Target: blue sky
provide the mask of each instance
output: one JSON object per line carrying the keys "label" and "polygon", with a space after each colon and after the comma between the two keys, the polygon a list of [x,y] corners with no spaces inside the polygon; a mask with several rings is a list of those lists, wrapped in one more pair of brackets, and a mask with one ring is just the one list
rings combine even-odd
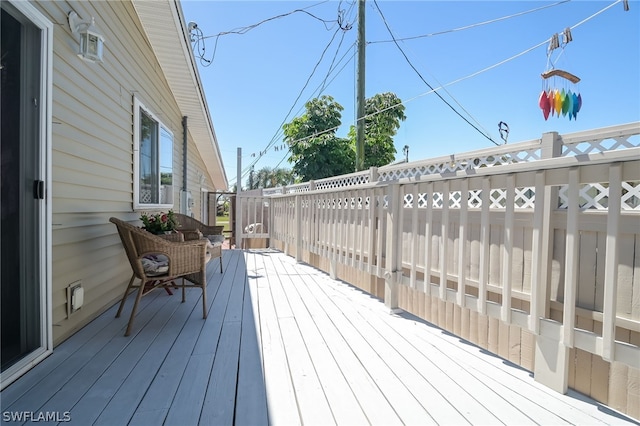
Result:
{"label": "blue sky", "polygon": [[[569,27],[573,40],[562,49],[553,50],[550,60],[558,67],[582,78],[576,86],[559,77],[548,81],[551,86],[580,93],[584,102],[576,121],[554,116],[545,121],[537,102],[544,83],[539,74],[549,69],[546,43],[494,68],[446,87],[439,94],[483,133],[502,144],[497,124],[504,121],[509,127],[508,143],[538,139],[544,132],[555,131],[564,134],[640,120],[640,1],[629,1],[630,11],[624,11],[623,2],[607,1],[378,1],[366,0],[366,97],[392,91],[404,101],[406,118],[395,137],[396,159],[403,158],[402,148],[408,144],[410,161],[492,147],[493,143],[456,114],[429,89],[392,41],[382,16],[397,39],[436,34],[397,42],[425,81],[436,88],[477,73],[539,45]],[[332,95],[344,108],[338,136],[345,137],[355,118],[357,3],[352,1],[181,1],[186,21],[194,21],[206,39],[202,56],[211,63],[200,61],[199,69],[230,185],[235,182],[238,146],[243,148],[243,169],[247,169],[267,146],[272,145],[255,164],[255,170],[265,167],[290,167],[283,147],[281,127],[304,111],[304,102],[321,94]],[[216,38],[211,36],[249,26],[301,8],[328,23],[299,12],[263,23],[242,34],[226,34]],[[344,22],[353,24],[352,30],[342,31],[335,22],[341,9]],[[477,24],[541,8],[537,11],[483,25]],[[468,25],[472,28],[449,32]]]}

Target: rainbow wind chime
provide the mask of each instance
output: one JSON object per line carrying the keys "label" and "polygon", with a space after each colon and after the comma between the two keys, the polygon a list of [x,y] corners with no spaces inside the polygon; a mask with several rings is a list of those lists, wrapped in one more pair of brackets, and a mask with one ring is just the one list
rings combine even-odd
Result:
{"label": "rainbow wind chime", "polygon": [[[550,115],[563,116],[575,120],[582,105],[582,98],[576,86],[581,79],[565,70],[555,69],[550,65],[551,69],[541,74],[543,81],[543,88],[538,101],[544,117],[546,121]],[[551,39],[547,55],[549,65],[551,53],[554,49],[560,47],[564,48],[572,39],[571,33],[569,27],[563,31],[563,43],[561,47],[557,33]],[[558,77],[562,79],[562,84],[556,84]]]}
{"label": "rainbow wind chime", "polygon": [[[577,118],[577,114],[580,110],[582,105],[582,99],[581,94],[564,87],[560,89],[556,87],[552,88],[550,84],[542,90],[539,99],[539,105],[546,121],[550,115],[556,115],[557,117],[564,116],[568,116],[569,120]],[[564,77],[575,84],[581,80],[579,78],[565,71],[555,69],[544,73],[541,76],[546,79],[556,76]]]}

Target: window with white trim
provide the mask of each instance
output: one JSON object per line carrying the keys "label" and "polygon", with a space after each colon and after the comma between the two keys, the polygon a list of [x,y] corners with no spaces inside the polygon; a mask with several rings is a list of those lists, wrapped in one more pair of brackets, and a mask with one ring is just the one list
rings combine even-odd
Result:
{"label": "window with white trim", "polygon": [[134,98],[134,209],[151,208],[173,208],[173,133],[159,119],[136,98]]}

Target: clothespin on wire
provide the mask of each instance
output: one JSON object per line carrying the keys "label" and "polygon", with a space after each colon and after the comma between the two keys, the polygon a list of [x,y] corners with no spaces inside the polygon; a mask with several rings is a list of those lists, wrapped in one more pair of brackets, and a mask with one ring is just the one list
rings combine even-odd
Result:
{"label": "clothespin on wire", "polygon": [[500,137],[503,139],[505,144],[507,143],[507,139],[509,134],[509,128],[506,122],[501,121],[498,126],[499,128]]}
{"label": "clothespin on wire", "polygon": [[563,44],[565,45],[572,41],[572,37],[571,30],[568,26],[563,32]]}
{"label": "clothespin on wire", "polygon": [[629,4],[628,0],[623,0],[623,3],[624,11],[629,11]]}
{"label": "clothespin on wire", "polygon": [[556,33],[552,35],[552,36],[549,43],[548,52],[550,52],[557,48],[559,48],[560,44],[559,43],[559,37],[557,33]]}

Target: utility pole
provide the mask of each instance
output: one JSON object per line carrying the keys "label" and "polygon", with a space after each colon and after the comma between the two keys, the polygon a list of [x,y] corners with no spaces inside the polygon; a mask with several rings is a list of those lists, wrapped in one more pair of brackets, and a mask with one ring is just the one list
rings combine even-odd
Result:
{"label": "utility pole", "polygon": [[365,112],[365,47],[366,43],[365,36],[365,0],[358,0],[358,41],[357,45],[358,49],[357,84],[357,102],[356,151],[356,171],[360,171],[364,169],[364,158],[365,122],[364,118]]}

